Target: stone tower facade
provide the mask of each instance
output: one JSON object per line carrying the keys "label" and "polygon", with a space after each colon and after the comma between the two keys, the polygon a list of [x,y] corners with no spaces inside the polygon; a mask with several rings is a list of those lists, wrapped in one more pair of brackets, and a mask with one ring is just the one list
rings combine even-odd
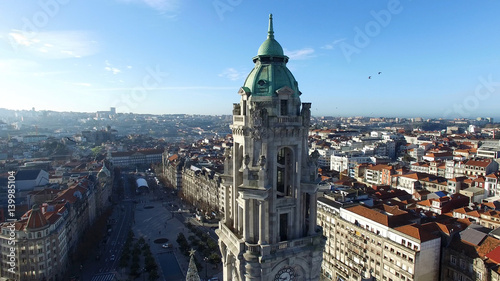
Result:
{"label": "stone tower facade", "polygon": [[261,280],[319,280],[324,240],[321,228],[317,226],[316,218],[317,180],[317,152],[309,156],[307,142],[310,119],[310,103],[301,103],[298,84],[286,65],[288,59],[279,43],[274,38],[272,14],[269,19],[268,37],[260,47],[257,56],[253,58],[255,66],[238,92],[241,97],[240,103],[234,104],[232,129],[234,144],[231,152],[226,153],[225,168],[223,183],[225,197],[222,209],[224,216],[217,231],[223,261],[224,281]]}

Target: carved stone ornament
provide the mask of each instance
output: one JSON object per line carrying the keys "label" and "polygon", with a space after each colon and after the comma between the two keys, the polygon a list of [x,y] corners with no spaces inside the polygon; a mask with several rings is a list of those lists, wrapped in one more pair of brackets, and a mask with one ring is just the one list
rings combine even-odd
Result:
{"label": "carved stone ornament", "polygon": [[260,140],[262,137],[262,133],[261,129],[257,127],[252,130],[252,138],[254,138],[256,140]]}
{"label": "carved stone ornament", "polygon": [[236,116],[241,114],[241,108],[239,103],[234,103],[233,106],[233,115],[235,115]]}
{"label": "carved stone ornament", "polygon": [[226,159],[230,159],[231,157],[231,149],[229,148],[225,148],[224,153],[224,158]]}
{"label": "carved stone ornament", "polygon": [[301,114],[304,126],[309,126],[310,122],[311,114],[310,107],[311,109],[311,103],[303,103],[302,106]]}
{"label": "carved stone ornament", "polygon": [[252,109],[251,113],[253,124],[256,128],[257,127],[262,125],[262,122],[261,109],[255,108],[256,109]]}
{"label": "carved stone ornament", "polygon": [[264,171],[266,164],[266,157],[263,155],[261,155],[259,161],[259,165],[262,171],[263,169]]}
{"label": "carved stone ornament", "polygon": [[244,157],[243,161],[244,167],[248,167],[248,166],[250,162],[250,157],[247,153]]}

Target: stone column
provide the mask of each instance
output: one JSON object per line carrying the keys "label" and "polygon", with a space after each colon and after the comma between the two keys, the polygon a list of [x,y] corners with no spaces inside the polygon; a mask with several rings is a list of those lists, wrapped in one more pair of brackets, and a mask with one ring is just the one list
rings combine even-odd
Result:
{"label": "stone column", "polygon": [[244,205],[242,213],[243,231],[243,235],[244,241],[248,241],[249,237],[249,232],[250,224],[249,226],[250,221],[249,216],[250,216],[249,211],[249,202],[248,198],[247,200],[244,200]]}
{"label": "stone column", "polygon": [[265,220],[266,219],[265,212],[265,201],[259,201],[261,200],[258,201],[259,207],[259,239],[258,244],[262,245],[263,244],[267,244],[267,242],[265,240],[266,227]]}
{"label": "stone column", "polygon": [[309,226],[308,235],[312,235],[315,233],[316,219],[317,214],[316,213],[316,198],[317,194],[315,193],[314,193],[310,194],[309,206],[310,206]]}

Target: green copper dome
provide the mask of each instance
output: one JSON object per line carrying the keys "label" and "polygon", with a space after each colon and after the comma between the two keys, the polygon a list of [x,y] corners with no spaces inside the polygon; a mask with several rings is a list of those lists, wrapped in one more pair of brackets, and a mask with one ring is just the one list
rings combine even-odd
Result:
{"label": "green copper dome", "polygon": [[272,15],[269,15],[269,24],[268,39],[260,46],[257,56],[253,58],[255,65],[245,81],[243,86],[252,96],[250,99],[257,97],[276,97],[280,91],[280,89],[287,89],[288,93],[297,98],[300,94],[298,87],[298,84],[294,77],[286,65],[288,61],[288,57],[284,55],[282,47],[274,38]]}
{"label": "green copper dome", "polygon": [[284,53],[282,48],[280,44],[274,39],[274,35],[272,17],[272,13],[269,17],[269,24],[268,37],[262,44],[258,50],[258,56],[284,56]]}

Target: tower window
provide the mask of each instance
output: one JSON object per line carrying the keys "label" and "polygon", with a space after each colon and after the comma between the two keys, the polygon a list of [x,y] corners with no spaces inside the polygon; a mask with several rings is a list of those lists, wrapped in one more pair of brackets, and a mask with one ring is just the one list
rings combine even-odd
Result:
{"label": "tower window", "polygon": [[279,149],[277,157],[277,167],[276,182],[276,186],[278,194],[278,197],[287,196],[292,196],[292,173],[292,151],[288,148],[284,147]]}
{"label": "tower window", "polygon": [[279,226],[280,232],[280,241],[285,241],[287,240],[288,226],[288,214],[284,213],[286,214],[280,214],[280,222]]}
{"label": "tower window", "polygon": [[280,100],[280,115],[284,116],[287,115],[288,115],[288,100]]}

